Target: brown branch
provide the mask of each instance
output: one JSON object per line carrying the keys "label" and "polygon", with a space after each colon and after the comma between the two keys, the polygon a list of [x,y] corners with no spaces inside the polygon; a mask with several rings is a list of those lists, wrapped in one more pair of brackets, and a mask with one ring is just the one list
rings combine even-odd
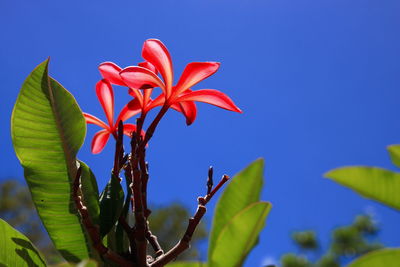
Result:
{"label": "brown branch", "polygon": [[160,245],[156,236],[152,234],[152,232],[147,228],[146,234],[146,238],[149,242],[155,252],[157,258],[163,255],[164,253],[164,252]]}
{"label": "brown branch", "polygon": [[205,205],[211,200],[214,195],[229,179],[228,175],[223,175],[221,180],[213,190],[210,190],[210,186],[212,178],[212,167],[209,171],[208,181],[207,183],[208,191],[206,197],[198,197],[198,207],[193,217],[189,219],[189,222],[186,230],[182,238],[173,248],[150,264],[150,267],[160,267],[164,266],[179,256],[183,252],[190,247],[190,242],[192,238],[194,232],[200,222],[200,221],[206,212],[206,209]]}
{"label": "brown branch", "polygon": [[213,185],[213,167],[211,166],[210,165],[208,173],[207,188],[207,194],[208,196],[211,192]]}
{"label": "brown branch", "polygon": [[87,207],[85,207],[82,201],[82,197],[78,194],[82,194],[81,189],[80,191],[81,185],[81,173],[82,169],[80,166],[77,171],[75,179],[73,185],[73,196],[76,207],[81,216],[82,223],[86,230],[91,240],[93,246],[99,254],[101,256],[119,265],[119,266],[128,267],[132,266],[132,264],[116,253],[103,245],[100,235],[99,228],[97,225],[94,225],[90,217]]}
{"label": "brown branch", "polygon": [[122,120],[120,120],[118,126],[118,130],[116,140],[116,144],[114,160],[113,174],[117,177],[119,176],[120,171],[123,164],[124,153],[123,148],[123,124]]}
{"label": "brown branch", "polygon": [[146,219],[146,221],[151,212],[148,208],[147,201],[147,188],[149,177],[148,167],[148,163],[146,162],[145,161],[145,151],[142,152],[144,153],[140,156],[139,165],[140,163],[141,177],[141,190],[143,207],[144,215]]}
{"label": "brown branch", "polygon": [[222,178],[215,188],[208,194],[203,198],[204,200],[204,205],[208,203],[212,198],[217,191],[230,179],[228,175],[223,175]]}
{"label": "brown branch", "polygon": [[133,182],[130,184],[130,188],[134,197],[134,204],[135,226],[135,238],[136,242],[137,254],[138,263],[139,267],[143,267],[147,266],[147,254],[146,256],[147,248],[147,243],[145,235],[146,233],[146,220],[144,215],[143,206],[143,201],[141,179],[141,173],[137,166],[138,162],[137,154],[136,156],[133,151],[136,151],[137,143],[137,138],[133,137],[131,145],[132,149],[132,153],[130,161],[131,165],[131,173]]}
{"label": "brown branch", "polygon": [[160,267],[164,266],[179,256],[183,252],[190,247],[190,242],[193,234],[202,217],[203,217],[206,212],[206,207],[199,203],[197,210],[194,216],[189,219],[189,223],[185,233],[182,239],[170,250],[165,254],[157,259],[152,263],[151,262],[150,267]]}

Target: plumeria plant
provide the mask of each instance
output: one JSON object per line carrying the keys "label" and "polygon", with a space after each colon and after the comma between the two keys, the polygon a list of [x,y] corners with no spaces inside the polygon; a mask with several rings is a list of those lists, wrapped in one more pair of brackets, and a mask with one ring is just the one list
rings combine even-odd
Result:
{"label": "plumeria plant", "polygon": [[[70,265],[79,264],[85,266],[120,266],[155,267],[168,265],[183,266],[240,266],[256,243],[271,206],[268,202],[259,201],[262,186],[263,160],[257,160],[234,178],[228,185],[216,207],[210,239],[207,263],[172,262],[179,259],[179,255],[190,247],[190,240],[198,224],[206,212],[206,205],[230,178],[225,174],[214,187],[212,166],[209,170],[204,195],[197,198],[197,209],[181,238],[174,247],[166,251],[159,244],[157,238],[150,230],[151,211],[148,206],[147,191],[150,176],[148,163],[146,159],[146,150],[151,149],[149,142],[161,120],[169,110],[173,109],[183,114],[188,126],[195,121],[197,114],[196,102],[203,102],[234,112],[242,112],[228,96],[214,89],[191,90],[191,88],[217,71],[221,63],[213,62],[192,62],[187,65],[178,81],[174,84],[174,73],[170,53],[161,41],[154,39],[144,41],[142,55],[145,61],[133,66],[122,68],[111,62],[102,63],[99,67],[101,78],[95,86],[96,95],[105,114],[104,121],[93,115],[81,111],[72,95],[55,80],[48,75],[48,60],[39,65],[28,77],[23,85],[12,114],[12,137],[15,150],[20,161],[38,213],[57,250]],[[0,235],[6,245],[6,250],[0,250],[0,265],[13,266],[45,266],[46,262],[29,240],[5,222],[0,220]],[[91,152],[96,155],[103,150],[112,135],[115,140],[115,154],[110,179],[100,194],[95,176],[85,163],[77,159],[77,154],[85,139],[86,124],[94,124],[103,128],[94,135],[91,144]],[[114,92],[113,85],[123,86],[129,101],[115,117]],[[153,120],[147,115],[157,110]],[[161,88],[160,94],[156,96],[154,88]],[[136,118],[135,123],[127,122]]]}

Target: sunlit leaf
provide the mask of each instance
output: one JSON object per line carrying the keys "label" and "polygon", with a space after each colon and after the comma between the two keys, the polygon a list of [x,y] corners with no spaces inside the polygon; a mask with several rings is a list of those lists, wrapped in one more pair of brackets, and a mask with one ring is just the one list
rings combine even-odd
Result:
{"label": "sunlit leaf", "polygon": [[67,261],[78,262],[93,256],[84,230],[80,222],[80,216],[77,211],[72,198],[71,186],[76,174],[77,166],[76,155],[84,140],[86,129],[85,121],[81,111],[73,96],[56,81],[48,76],[48,62],[47,60],[34,69],[24,82],[13,110],[11,122],[12,137],[15,151],[24,169],[25,178],[31,191],[32,197],[40,217],[56,248]]}
{"label": "sunlit leaf", "polygon": [[258,159],[236,175],[234,176],[226,187],[217,204],[215,209],[211,231],[209,245],[209,255],[212,255],[218,238],[222,230],[235,215],[248,206],[253,203],[259,201],[263,182],[264,163],[263,159]]}
{"label": "sunlit leaf", "polygon": [[213,252],[209,258],[209,266],[215,267],[236,266],[242,266],[242,265],[248,254],[257,242],[258,236],[265,224],[266,219],[271,207],[270,203],[266,202],[257,202],[250,205],[235,216],[231,220],[222,230],[216,242]]}
{"label": "sunlit leaf", "polygon": [[400,264],[400,249],[382,249],[380,250],[374,251],[366,254],[362,256],[355,260],[346,267],[378,267],[382,266],[383,267],[398,267]]}
{"label": "sunlit leaf", "polygon": [[394,165],[395,165],[400,168],[400,145],[391,145],[387,147],[388,150],[392,161]]}
{"label": "sunlit leaf", "polygon": [[25,236],[11,226],[6,222],[0,219],[0,242],[1,246],[0,253],[0,266],[38,266],[36,267],[46,266],[45,262],[43,258],[39,252],[26,236]]}
{"label": "sunlit leaf", "polygon": [[380,202],[396,209],[400,209],[400,173],[393,172],[382,168],[374,167],[352,166],[354,167],[345,167],[332,170],[325,174],[325,176],[337,182],[354,190],[363,196]]}

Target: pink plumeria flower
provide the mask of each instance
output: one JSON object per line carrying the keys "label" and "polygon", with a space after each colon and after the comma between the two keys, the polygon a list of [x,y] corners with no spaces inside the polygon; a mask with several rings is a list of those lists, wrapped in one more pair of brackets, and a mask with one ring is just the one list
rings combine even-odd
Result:
{"label": "pink plumeria flower", "polygon": [[141,66],[133,66],[123,69],[120,73],[120,80],[115,75],[115,79],[133,89],[160,87],[164,93],[151,102],[148,108],[165,104],[170,107],[181,105],[185,106],[187,120],[190,124],[196,119],[196,107],[193,101],[197,101],[207,103],[232,111],[242,113],[242,112],[227,95],[217,90],[209,89],[205,89],[193,91],[190,88],[213,74],[218,70],[220,63],[216,62],[193,62],[188,64],[184,70],[177,84],[173,87],[173,69],[171,57],[168,50],[161,41],[154,39],[150,39],[145,41],[142,52],[143,58],[157,69],[162,76],[163,80],[158,77],[156,72],[148,68]]}
{"label": "pink plumeria flower", "polygon": [[[131,109],[136,109],[140,108],[143,115],[145,116],[152,108],[163,105],[165,101],[164,93],[160,95],[154,99],[150,98],[154,88],[149,84],[143,84],[138,88],[129,88],[128,93],[135,98],[128,104]],[[112,84],[124,86],[129,87],[123,80],[119,74],[123,69],[113,62],[105,62],[100,64],[99,70],[103,78],[109,80]],[[186,122],[189,126],[193,122],[196,117],[197,109],[195,103],[192,101],[187,101],[185,102],[172,104],[171,107],[181,113],[186,117]],[[138,66],[148,69],[154,73],[158,73],[156,68],[150,62],[147,61],[140,63],[139,62]]]}
{"label": "pink plumeria flower", "polygon": [[[114,94],[113,89],[109,81],[105,79],[99,81],[96,85],[96,94],[103,109],[107,119],[107,123],[92,115],[87,113],[83,113],[87,124],[96,124],[104,129],[99,131],[94,135],[91,145],[91,150],[93,154],[97,154],[101,152],[104,148],[108,141],[110,134],[117,138],[118,125],[120,121],[125,121],[140,112],[140,109],[133,109],[131,104],[128,108],[128,104],[123,107],[115,122],[114,121]],[[136,131],[136,125],[127,123],[124,126],[124,134],[130,137],[132,132]]]}

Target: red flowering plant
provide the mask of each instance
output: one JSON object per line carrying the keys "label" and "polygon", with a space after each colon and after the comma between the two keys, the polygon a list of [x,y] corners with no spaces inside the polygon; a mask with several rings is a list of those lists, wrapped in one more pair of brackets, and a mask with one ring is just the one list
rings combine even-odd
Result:
{"label": "red flowering plant", "polygon": [[[230,177],[224,175],[217,185],[213,186],[213,168],[209,169],[206,194],[198,198],[198,208],[176,246],[166,251],[159,245],[148,224],[151,212],[147,205],[147,187],[150,176],[146,156],[148,144],[161,120],[170,108],[185,115],[187,125],[193,124],[197,115],[196,101],[211,104],[230,111],[242,112],[226,94],[213,89],[192,90],[191,88],[217,71],[221,63],[213,62],[193,62],[188,64],[175,86],[171,57],[165,45],[160,40],[150,39],[143,44],[142,55],[145,61],[137,65],[123,68],[111,62],[102,63],[99,67],[102,78],[95,86],[97,97],[105,114],[106,122],[91,114],[82,113],[71,94],[56,81],[48,75],[48,60],[39,65],[26,80],[15,105],[12,118],[12,135],[16,153],[25,171],[25,176],[40,217],[58,251],[68,262],[77,262],[90,258],[103,266],[164,266],[174,260],[189,247],[191,238],[198,224],[206,212],[206,205]],[[217,207],[210,240],[208,266],[237,266],[241,264],[255,243],[270,208],[269,203],[259,201],[263,165],[262,161],[257,161],[236,177],[228,187]],[[85,123],[100,126],[101,130],[94,135],[91,145],[92,153],[97,154],[101,152],[111,136],[115,139],[115,153],[111,177],[100,195],[95,177],[88,166],[75,157],[85,138]],[[121,110],[116,120],[114,114],[114,85],[127,87],[127,95],[133,97]],[[241,240],[236,247],[229,247],[234,256],[227,260],[225,256],[227,245],[237,238],[230,233],[240,233]],[[161,108],[144,130],[147,116],[156,106]],[[45,264],[39,253],[29,254],[30,260],[36,263],[40,261]],[[129,151],[125,152],[123,134],[130,138]],[[256,176],[250,186],[247,181],[249,174]],[[125,192],[121,184],[123,171],[126,188]],[[126,122],[136,116],[136,125]],[[162,91],[155,97],[156,88]],[[244,230],[243,225],[251,227]]]}

